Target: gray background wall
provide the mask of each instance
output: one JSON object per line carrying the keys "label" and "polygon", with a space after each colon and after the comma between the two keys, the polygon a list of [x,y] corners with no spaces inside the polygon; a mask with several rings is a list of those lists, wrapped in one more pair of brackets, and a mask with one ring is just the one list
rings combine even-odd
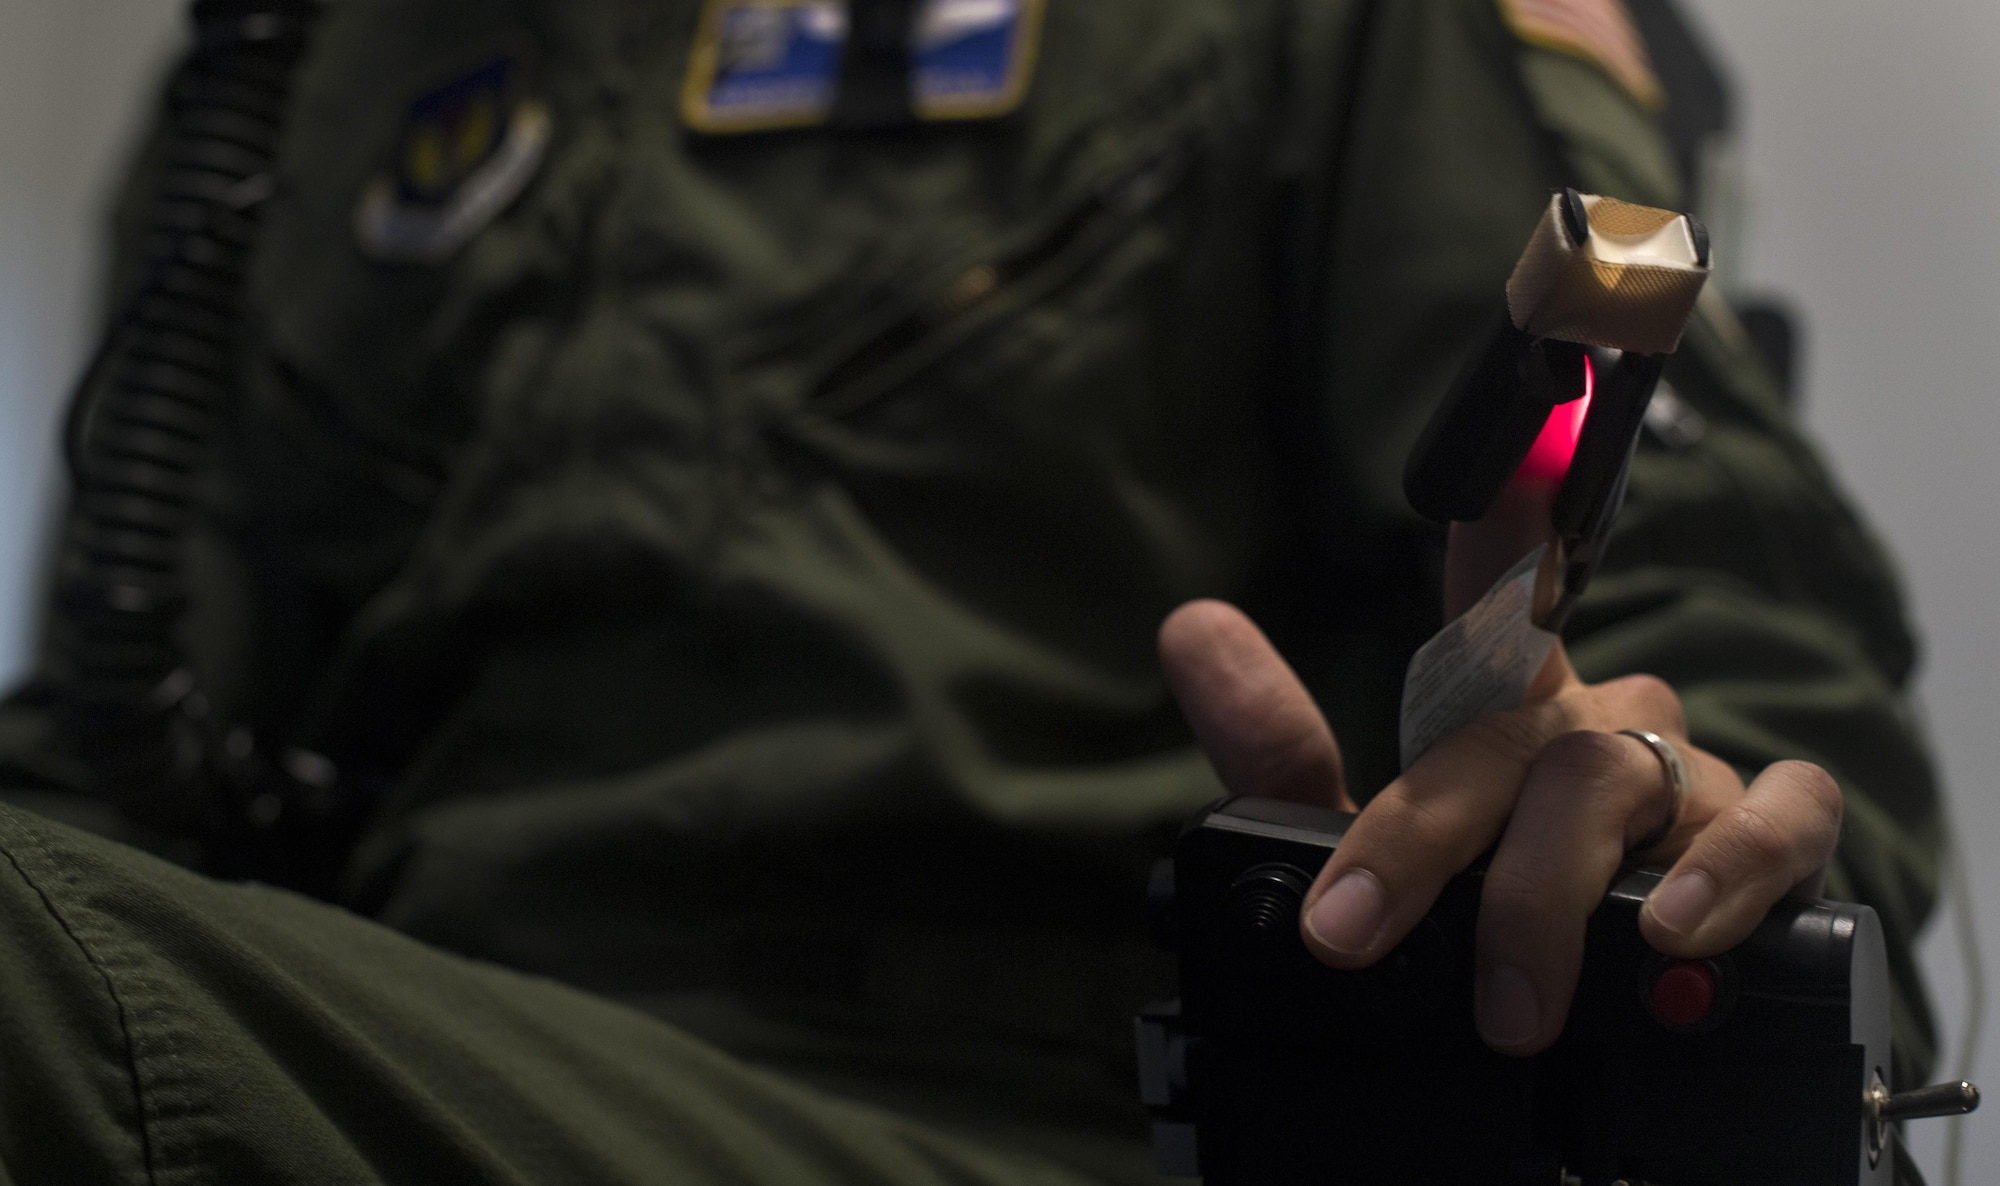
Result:
{"label": "gray background wall", "polygon": [[[2000,865],[1986,858],[2000,836],[2000,797],[1991,792],[2000,760],[2000,464],[2000,402],[1994,398],[1996,342],[2000,342],[2000,3],[1974,0],[1685,0],[1739,80],[1749,229],[1731,249],[1748,286],[1786,292],[1807,314],[1806,415],[1842,475],[1905,563],[1912,599],[1929,644],[1921,689],[1955,801],[1986,950],[2000,954]],[[179,0],[0,0],[0,280],[0,678],[12,678],[25,661],[30,591],[54,475],[51,445],[58,401],[86,349],[104,191],[180,14]],[[1948,912],[1923,946],[1949,1042],[1961,1036],[1966,981]],[[1966,1182],[2000,1179],[2000,1114],[1967,1120]],[[1974,1069],[2000,1090],[2000,1036],[1991,1025]],[[1934,1122],[1915,1136],[1921,1161],[1938,1166],[1945,1126]]]}
{"label": "gray background wall", "polygon": [[[2000,338],[2000,3],[1971,0],[1686,0],[1739,78],[1749,233],[1740,248],[1748,282],[1792,294],[1807,315],[1809,332],[1805,412],[1841,474],[1904,563],[1916,617],[1927,642],[1920,689],[1952,795],[1985,951],[2000,957],[2000,865],[1991,858],[2000,830],[2000,605],[2000,384],[1990,357]],[[1951,917],[1933,925],[1923,948],[1948,1042],[1962,1036],[1967,994]],[[1964,1120],[1967,1183],[2000,1181],[2000,1113]],[[1974,1070],[2000,1090],[2000,1034],[1989,1024]],[[1933,1121],[1911,1133],[1924,1162],[1937,1165],[1946,1123]]]}
{"label": "gray background wall", "polygon": [[124,145],[136,134],[144,94],[181,23],[181,0],[0,0],[0,680],[10,681],[24,662],[46,510],[59,465],[51,445],[62,397],[85,351],[98,289],[97,259],[106,197]]}

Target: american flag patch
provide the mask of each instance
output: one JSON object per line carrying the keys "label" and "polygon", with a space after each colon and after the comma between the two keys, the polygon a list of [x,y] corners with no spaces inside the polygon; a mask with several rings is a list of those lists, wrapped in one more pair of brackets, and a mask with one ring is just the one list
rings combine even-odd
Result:
{"label": "american flag patch", "polygon": [[1499,7],[1509,28],[1525,42],[1587,59],[1605,70],[1642,104],[1655,109],[1664,103],[1664,94],[1639,33],[1622,0],[1499,0]]}

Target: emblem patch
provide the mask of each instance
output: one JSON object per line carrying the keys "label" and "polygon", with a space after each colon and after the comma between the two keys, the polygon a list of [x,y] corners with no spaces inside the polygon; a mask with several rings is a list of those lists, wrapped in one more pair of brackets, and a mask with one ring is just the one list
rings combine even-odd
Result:
{"label": "emblem patch", "polygon": [[[707,133],[740,133],[826,124],[834,106],[849,23],[845,0],[709,0],[698,28],[683,91],[683,118],[689,127]],[[1019,107],[1032,76],[1045,0],[922,0],[911,48],[911,106],[918,119],[929,121],[983,119],[1004,115]]]}
{"label": "emblem patch", "polygon": [[543,103],[515,97],[517,71],[512,60],[502,57],[418,98],[410,107],[389,171],[368,183],[355,212],[355,230],[360,247],[370,257],[389,263],[436,263],[446,259],[485,226],[523,190],[543,159],[551,133],[551,117]]}
{"label": "emblem patch", "polygon": [[1642,39],[1622,0],[1499,0],[1499,7],[1509,28],[1523,41],[1590,61],[1604,70],[1644,106],[1657,109],[1664,104],[1664,94]]}

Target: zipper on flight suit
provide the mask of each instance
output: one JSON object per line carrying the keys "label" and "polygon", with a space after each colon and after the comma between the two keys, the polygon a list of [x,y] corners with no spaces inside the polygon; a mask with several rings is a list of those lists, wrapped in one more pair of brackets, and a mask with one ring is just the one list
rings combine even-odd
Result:
{"label": "zipper on flight suit", "polygon": [[897,386],[877,381],[901,360],[917,356],[927,345],[949,336],[961,338],[1018,304],[1009,300],[1042,282],[1054,280],[1066,269],[1073,271],[1113,246],[1120,234],[1177,190],[1193,158],[1193,135],[1183,132],[1094,188],[1080,206],[1021,249],[1002,258],[970,266],[930,298],[888,325],[829,369],[813,390],[812,401],[832,414],[851,413]]}

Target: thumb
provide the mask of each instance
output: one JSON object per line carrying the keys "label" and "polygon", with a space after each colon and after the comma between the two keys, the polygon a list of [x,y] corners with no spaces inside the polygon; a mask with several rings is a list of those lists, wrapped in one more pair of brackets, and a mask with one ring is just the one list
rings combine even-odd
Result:
{"label": "thumb", "polygon": [[1338,743],[1311,696],[1258,627],[1238,609],[1218,600],[1188,602],[1172,613],[1161,626],[1157,645],[1166,679],[1199,742],[1231,794],[1276,798],[1355,811],[1346,789]]}

